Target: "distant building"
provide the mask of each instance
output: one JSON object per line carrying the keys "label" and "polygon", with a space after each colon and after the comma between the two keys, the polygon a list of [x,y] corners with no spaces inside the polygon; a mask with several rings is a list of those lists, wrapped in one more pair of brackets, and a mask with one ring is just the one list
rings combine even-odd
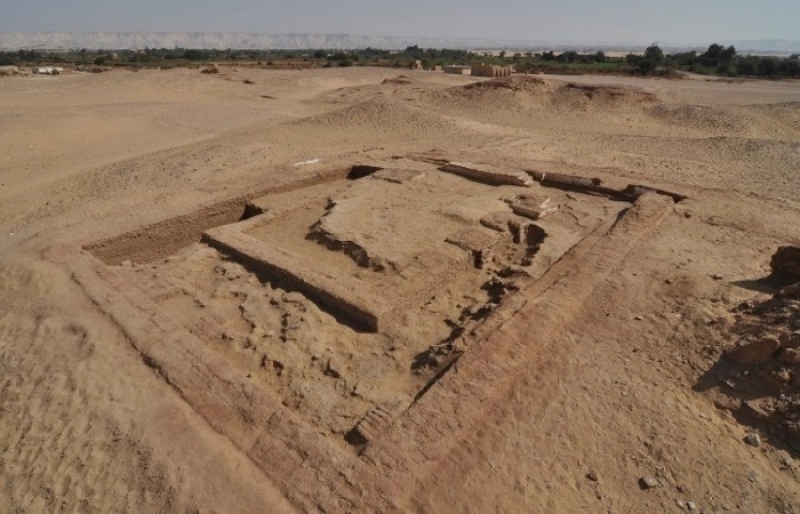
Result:
{"label": "distant building", "polygon": [[511,66],[485,65],[487,64],[473,64],[471,68],[471,74],[474,76],[489,77],[494,78],[511,76],[513,70]]}
{"label": "distant building", "polygon": [[410,69],[415,70],[421,70],[423,69],[423,65],[421,60],[415,60],[409,65]]}
{"label": "distant building", "polygon": [[442,67],[445,73],[462,75],[469,75],[471,71],[471,66],[455,65],[446,65]]}

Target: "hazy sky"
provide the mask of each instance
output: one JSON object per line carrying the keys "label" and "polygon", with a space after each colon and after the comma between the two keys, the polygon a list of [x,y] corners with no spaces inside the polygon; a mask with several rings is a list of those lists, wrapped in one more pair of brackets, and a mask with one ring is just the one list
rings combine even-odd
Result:
{"label": "hazy sky", "polygon": [[94,31],[330,33],[486,38],[587,42],[630,42],[699,43],[739,39],[800,39],[800,2],[796,0],[558,0],[549,2],[525,0],[407,0],[403,1],[371,0],[295,0],[273,1],[235,0],[209,2],[193,0],[0,0],[0,31]]}

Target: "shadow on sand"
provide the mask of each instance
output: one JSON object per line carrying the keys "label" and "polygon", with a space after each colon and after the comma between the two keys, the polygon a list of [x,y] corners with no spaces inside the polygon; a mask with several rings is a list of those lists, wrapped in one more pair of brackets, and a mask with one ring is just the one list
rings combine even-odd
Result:
{"label": "shadow on sand", "polygon": [[757,279],[734,281],[730,284],[745,289],[766,294],[774,295],[784,288],[797,281],[797,278],[789,275],[773,273],[764,277]]}

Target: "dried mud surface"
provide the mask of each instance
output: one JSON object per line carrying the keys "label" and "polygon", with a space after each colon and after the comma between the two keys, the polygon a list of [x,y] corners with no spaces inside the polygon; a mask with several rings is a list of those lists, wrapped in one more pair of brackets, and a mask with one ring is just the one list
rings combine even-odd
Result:
{"label": "dried mud surface", "polygon": [[[800,243],[800,90],[794,82],[668,80],[603,77],[514,77],[492,81],[436,73],[366,69],[299,71],[226,70],[216,75],[189,70],[0,79],[0,510],[10,512],[676,512],[690,508],[707,512],[800,512],[800,376],[797,290],[769,271],[770,256],[781,246]],[[636,183],[685,195],[681,202],[651,192],[634,201],[534,184],[496,186],[439,170],[445,162],[473,163],[507,170],[595,177],[612,189]],[[513,212],[514,202],[537,206],[547,199],[558,208],[539,221]]]}

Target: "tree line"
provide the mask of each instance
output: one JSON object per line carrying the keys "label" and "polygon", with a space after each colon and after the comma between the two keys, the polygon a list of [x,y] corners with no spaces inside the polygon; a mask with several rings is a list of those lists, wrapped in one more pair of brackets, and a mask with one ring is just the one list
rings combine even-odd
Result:
{"label": "tree line", "polygon": [[582,53],[575,51],[556,52],[552,51],[538,52],[494,53],[449,49],[425,49],[411,45],[401,52],[369,48],[349,51],[309,50],[250,50],[234,49],[220,50],[172,48],[147,48],[140,50],[78,50],[53,52],[33,50],[24,50],[0,52],[0,65],[29,65],[52,64],[81,66],[170,67],[193,65],[214,62],[235,62],[266,66],[289,65],[303,67],[362,66],[389,66],[399,68],[408,67],[418,60],[426,67],[450,64],[483,64],[512,65],[520,72],[640,74],[645,75],[667,75],[677,70],[714,75],[776,78],[787,77],[800,77],[800,56],[780,57],[738,55],[735,47],[713,44],[703,53],[695,51],[667,54],[656,44],[652,44],[641,54],[630,54],[620,57],[607,56],[604,52]]}
{"label": "tree line", "polygon": [[735,77],[740,76],[749,76],[775,78],[780,77],[800,77],[800,56],[796,54],[788,57],[757,56],[749,55],[738,55],[734,46],[725,47],[718,44],[711,44],[703,54],[693,51],[665,55],[657,45],[653,44],[641,56],[633,54],[626,56],[626,62],[633,66],[643,74],[651,74],[663,70],[674,69],[691,72]]}

